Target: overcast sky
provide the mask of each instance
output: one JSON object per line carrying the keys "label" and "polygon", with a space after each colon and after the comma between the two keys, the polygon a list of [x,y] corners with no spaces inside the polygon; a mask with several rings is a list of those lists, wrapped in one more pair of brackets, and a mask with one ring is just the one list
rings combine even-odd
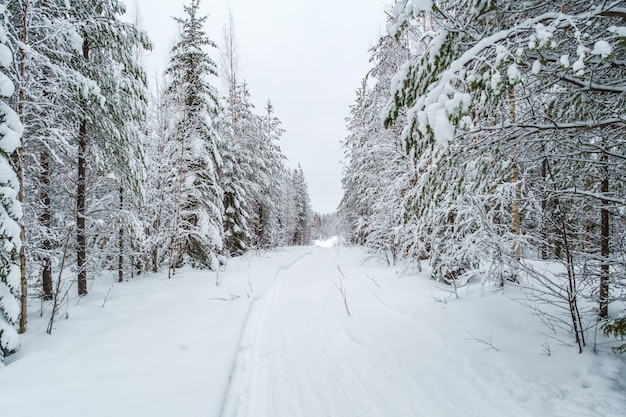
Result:
{"label": "overcast sky", "polygon": [[[342,195],[341,185],[342,153],[340,142],[346,135],[345,120],[355,96],[354,92],[370,67],[368,50],[384,30],[386,0],[201,0],[201,13],[208,16],[205,28],[212,40],[221,46],[223,42],[223,29],[227,23],[230,9],[234,19],[239,55],[239,79],[247,81],[252,100],[259,112],[270,98],[286,132],[280,144],[292,167],[301,164],[308,183],[313,209],[325,214],[335,211]],[[178,30],[172,16],[184,17],[182,4],[189,4],[190,0],[126,0],[129,11],[138,6],[142,26],[148,33],[155,47],[146,60],[150,78],[154,80],[166,65],[169,50],[176,38]],[[215,61],[219,63],[219,50],[208,51]],[[222,89],[221,81],[216,87]]]}

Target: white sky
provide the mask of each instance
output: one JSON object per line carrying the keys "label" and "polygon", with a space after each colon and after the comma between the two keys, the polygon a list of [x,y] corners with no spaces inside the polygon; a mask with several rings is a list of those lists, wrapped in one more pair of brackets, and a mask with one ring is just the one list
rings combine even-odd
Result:
{"label": "white sky", "polygon": [[[270,98],[286,132],[280,144],[292,167],[301,164],[308,183],[313,209],[326,214],[335,211],[342,195],[341,185],[342,153],[340,142],[346,135],[345,121],[355,97],[354,92],[370,67],[368,50],[384,30],[386,0],[201,0],[202,15],[209,15],[205,28],[210,38],[220,46],[223,44],[223,28],[227,24],[229,9],[233,14],[239,54],[239,79],[247,81],[252,100],[259,112]],[[177,34],[177,27],[171,16],[184,17],[182,4],[189,4],[191,0],[126,0],[128,10],[133,11],[135,1],[139,8],[142,27],[148,32],[154,47],[146,62],[151,80],[161,73],[167,62],[169,50]],[[219,63],[219,51],[209,51],[215,61]],[[215,87],[222,88],[221,82]]]}

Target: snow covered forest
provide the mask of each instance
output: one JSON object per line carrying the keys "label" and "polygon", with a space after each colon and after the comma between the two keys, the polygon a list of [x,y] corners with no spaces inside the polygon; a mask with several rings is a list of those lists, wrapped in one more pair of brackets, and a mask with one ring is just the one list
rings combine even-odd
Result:
{"label": "snow covered forest", "polygon": [[[248,83],[239,75],[236,35],[232,19],[221,40],[208,37],[199,0],[187,0],[176,19],[181,29],[157,85],[149,88],[142,58],[152,47],[138,20],[130,23],[120,0],[2,0],[0,10],[0,372],[13,372],[16,393],[39,377],[2,364],[21,356],[21,340],[29,337],[29,317],[49,335],[70,312],[70,303],[103,334],[124,341],[137,332],[148,341],[153,335],[142,320],[160,320],[157,332],[169,335],[177,328],[194,335],[136,347],[138,358],[159,343],[171,350],[152,362],[190,350],[191,344],[223,343],[212,356],[194,351],[187,367],[200,366],[215,389],[209,402],[193,405],[225,415],[252,416],[256,404],[274,416],[297,403],[294,392],[258,391],[247,386],[261,377],[264,387],[278,369],[295,380],[284,391],[309,389],[300,380],[319,378],[320,385],[337,384],[323,399],[338,397],[331,407],[311,393],[299,415],[310,415],[308,407],[320,407],[319,415],[413,415],[417,406],[426,415],[448,415],[480,395],[469,383],[458,400],[426,403],[409,396],[419,388],[439,399],[443,395],[418,376],[480,382],[503,398],[511,393],[505,377],[478,353],[468,359],[459,344],[469,322],[484,324],[503,310],[494,327],[506,338],[506,361],[525,391],[497,409],[476,402],[474,416],[486,407],[496,416],[514,406],[517,415],[526,415],[526,398],[548,387],[544,398],[529,408],[539,413],[547,400],[553,416],[570,403],[572,413],[583,407],[593,415],[611,416],[623,409],[625,365],[616,353],[626,353],[626,5],[623,1],[396,0],[388,11],[388,26],[370,51],[371,63],[348,109],[342,198],[336,214],[313,213],[303,168],[290,169],[279,145],[284,129],[270,98],[262,110],[252,105]],[[565,359],[597,370],[552,378],[568,364],[515,361],[526,354],[516,343],[532,325],[527,316],[537,317],[547,337],[538,339],[544,357],[566,345]],[[577,402],[589,380],[607,397],[596,406]],[[80,349],[98,356],[107,342],[81,339]],[[303,352],[310,348],[333,378],[311,368]],[[133,318],[98,313],[112,299],[113,308],[127,307]],[[450,300],[474,294],[472,301],[443,311]],[[499,352],[492,339],[470,335],[472,341]],[[54,342],[49,355],[68,356],[62,342]],[[340,384],[345,375],[360,382],[353,392]],[[429,340],[424,355],[414,354],[422,334]],[[175,415],[153,404],[151,415]],[[389,383],[378,402],[378,381]],[[532,368],[521,382],[517,378],[525,364]],[[445,361],[445,376],[432,362]],[[183,371],[175,362],[164,374]],[[605,351],[601,360],[583,353]],[[339,247],[340,241],[367,249]],[[499,297],[505,291],[520,304]],[[78,361],[66,369],[79,373]],[[348,408],[340,394],[355,402]],[[130,354],[118,363],[131,365]],[[348,352],[362,362],[355,367]],[[84,335],[78,326],[69,335]],[[199,381],[194,390],[207,392]]]}
{"label": "snow covered forest", "polygon": [[[398,0],[389,14],[388,32],[371,50],[372,68],[364,77],[348,118],[349,136],[343,141],[347,162],[343,183],[345,193],[339,209],[350,242],[364,245],[388,262],[429,260],[433,278],[457,289],[477,280],[503,287],[512,284],[521,287],[527,295],[526,307],[541,317],[554,334],[565,329],[579,351],[594,346],[598,331],[622,339],[626,332],[626,74],[626,4],[622,1],[580,1]],[[626,344],[615,349],[625,351]]]}
{"label": "snow covered forest", "polygon": [[[28,306],[40,299],[51,318],[49,332],[56,317],[62,314],[70,291],[86,296],[91,278],[106,271],[115,271],[120,282],[143,273],[168,269],[171,276],[184,264],[216,271],[230,258],[251,250],[310,243],[313,218],[303,169],[288,169],[278,143],[284,130],[269,99],[264,109],[254,109],[246,83],[238,78],[235,34],[226,29],[223,47],[218,50],[216,41],[208,38],[203,28],[206,18],[198,13],[199,0],[191,0],[177,20],[182,30],[170,54],[169,64],[155,92],[149,92],[141,57],[152,45],[138,25],[121,20],[126,5],[116,0],[54,1],[11,0],[0,5],[1,122],[0,163],[2,206],[0,221],[3,242],[0,258],[0,359],[19,347],[18,334],[27,331]],[[220,92],[218,79],[228,86]]]}

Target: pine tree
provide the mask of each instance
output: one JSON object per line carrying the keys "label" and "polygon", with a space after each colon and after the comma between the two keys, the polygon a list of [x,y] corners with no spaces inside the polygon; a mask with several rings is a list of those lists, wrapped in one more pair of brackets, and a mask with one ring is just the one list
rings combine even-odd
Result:
{"label": "pine tree", "polygon": [[350,109],[350,116],[347,121],[349,134],[343,142],[347,162],[343,178],[344,196],[339,208],[349,240],[365,245],[378,255],[394,263],[404,254],[406,248],[416,243],[414,236],[407,232],[411,227],[412,218],[404,216],[404,199],[412,183],[415,171],[411,161],[405,153],[400,133],[399,124],[388,129],[383,128],[380,114],[387,103],[392,78],[408,55],[407,46],[389,36],[383,36],[371,50],[373,66],[357,91],[357,99]]}
{"label": "pine tree", "polygon": [[224,44],[222,56],[222,68],[223,78],[226,83],[227,93],[225,99],[225,111],[218,124],[218,128],[222,139],[220,143],[220,153],[222,157],[222,165],[220,173],[221,185],[224,191],[224,243],[226,251],[231,255],[237,256],[243,254],[251,247],[252,235],[249,227],[250,219],[249,194],[246,192],[252,188],[249,181],[251,171],[250,164],[251,155],[247,146],[244,135],[252,115],[250,111],[250,106],[243,94],[247,94],[243,87],[239,85],[237,78],[238,57],[232,13],[229,17],[229,25],[224,30]]}
{"label": "pine tree", "polygon": [[306,245],[310,244],[312,236],[311,235],[313,227],[312,221],[313,217],[308,189],[302,168],[299,164],[292,174],[291,181],[293,192],[292,196],[294,208],[294,228],[291,234],[291,239],[290,243],[294,245]]}
{"label": "pine tree", "polygon": [[146,156],[146,175],[143,186],[145,197],[142,201],[141,208],[141,214],[143,229],[142,251],[146,259],[145,264],[152,272],[158,272],[166,259],[176,211],[175,190],[172,180],[176,178],[176,168],[173,164],[174,160],[170,157],[178,152],[179,145],[169,140],[168,135],[169,128],[173,115],[172,109],[168,106],[163,93],[157,85],[155,96],[150,102],[146,139],[144,149]]}
{"label": "pine tree", "polygon": [[226,247],[231,255],[240,255],[247,251],[252,245],[253,235],[251,228],[251,204],[257,193],[257,187],[255,181],[256,173],[254,163],[255,156],[251,147],[257,132],[255,123],[256,118],[252,111],[252,106],[249,100],[249,95],[245,84],[238,84],[234,75],[228,75],[229,83],[229,91],[226,100],[226,111],[221,124],[222,138],[221,150],[223,161],[221,176],[222,186],[224,190],[224,228],[226,239]]}
{"label": "pine tree", "polygon": [[175,219],[172,232],[172,257],[171,266],[174,272],[177,265],[186,262],[198,267],[208,267],[214,270],[219,266],[219,255],[223,248],[223,194],[218,175],[221,159],[218,148],[218,139],[213,123],[218,114],[217,92],[207,78],[217,75],[215,63],[202,48],[215,47],[202,28],[208,16],[199,16],[199,0],[192,0],[190,4],[183,7],[187,17],[175,19],[182,27],[180,39],[172,49],[169,66],[165,73],[171,78],[166,91],[168,103],[174,113],[174,121],[169,133],[171,141],[179,145],[176,154],[172,155],[176,172],[176,181],[174,193],[177,197]]}
{"label": "pine tree", "polygon": [[264,116],[260,120],[260,130],[258,148],[258,154],[263,163],[262,170],[265,175],[261,177],[267,179],[263,184],[257,211],[258,224],[257,245],[262,248],[274,247],[281,244],[281,236],[284,225],[282,219],[283,214],[281,204],[283,200],[282,179],[285,175],[284,162],[286,158],[280,149],[279,142],[284,132],[281,126],[281,122],[275,114],[274,108],[269,98],[266,104]]}
{"label": "pine tree", "polygon": [[[81,296],[87,294],[88,226],[86,221],[90,204],[100,205],[98,201],[89,202],[88,162],[94,174],[101,178],[109,174],[109,165],[120,167],[117,174],[120,181],[132,181],[136,175],[138,146],[137,130],[131,126],[144,116],[145,75],[135,57],[135,47],[150,48],[146,36],[132,24],[121,22],[118,17],[125,13],[125,6],[117,0],[88,0],[72,5],[71,12],[76,18],[76,30],[83,40],[80,55],[75,57],[76,68],[92,85],[91,93],[86,96],[79,90],[80,114],[80,124],[78,130],[77,186],[76,203],[76,224],[78,283],[78,291]],[[115,189],[125,186],[121,182]]]}
{"label": "pine tree", "polygon": [[19,182],[11,163],[11,156],[21,144],[20,139],[23,128],[15,111],[8,105],[6,100],[15,94],[15,88],[12,82],[6,75],[6,70],[12,63],[15,49],[10,46],[6,28],[7,18],[5,6],[0,6],[0,204],[0,238],[2,242],[0,253],[0,367],[2,365],[5,355],[14,351],[19,347],[18,335],[15,327],[20,317],[21,310],[18,299],[20,292],[20,266],[17,256],[22,245],[20,221],[22,216],[22,208],[18,196],[20,191]]}
{"label": "pine tree", "polygon": [[[42,296],[46,301],[52,298],[52,269],[58,255],[57,234],[63,234],[59,227],[55,230],[53,211],[59,214],[58,219],[71,218],[72,212],[61,214],[62,208],[71,204],[71,197],[65,193],[63,187],[53,187],[52,183],[60,177],[71,178],[71,174],[62,170],[71,164],[71,137],[75,129],[75,112],[69,110],[76,101],[72,91],[78,90],[77,85],[83,81],[82,75],[73,70],[70,64],[74,51],[69,45],[77,35],[68,18],[66,5],[55,2],[10,2],[12,36],[19,41],[20,46],[16,68],[15,77],[19,92],[14,96],[15,106],[24,126],[22,153],[14,160],[19,169],[22,188],[21,198],[24,203],[26,236],[29,248],[27,268],[21,268],[31,278],[41,275],[40,285]],[[22,291],[22,296],[25,301],[26,291]],[[22,265],[26,259],[21,257]],[[21,283],[25,286],[24,276]],[[23,300],[24,307],[28,304]]]}
{"label": "pine tree", "polygon": [[249,249],[274,247],[282,242],[283,226],[281,219],[282,186],[284,174],[284,157],[281,152],[278,143],[283,131],[269,99],[262,117],[254,112],[247,83],[238,81],[238,58],[233,19],[231,14],[228,27],[224,29],[224,45],[222,57],[222,69],[227,91],[224,101],[225,113],[219,123],[222,140],[221,151],[223,162],[221,176],[224,192],[226,249],[232,254],[240,254]]}

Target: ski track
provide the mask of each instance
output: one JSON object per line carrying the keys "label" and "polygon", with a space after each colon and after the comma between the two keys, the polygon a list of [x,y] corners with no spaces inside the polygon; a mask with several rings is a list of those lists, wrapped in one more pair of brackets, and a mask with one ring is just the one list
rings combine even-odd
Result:
{"label": "ski track", "polygon": [[[368,303],[368,315],[347,317],[340,294],[333,283],[339,280],[338,259],[326,249],[316,248],[279,272],[274,283],[264,296],[253,303],[243,332],[240,348],[222,410],[221,417],[331,417],[403,417],[456,415],[462,409],[465,416],[504,415],[528,416],[523,410],[512,410],[486,400],[482,405],[494,413],[488,413],[475,398],[489,388],[478,378],[471,365],[456,357],[441,337],[428,342],[448,360],[432,362],[427,355],[420,355],[417,347],[398,336],[419,333],[419,326],[428,326],[427,321],[413,319],[387,306],[349,276],[343,279],[348,291],[348,301],[358,310],[359,303]],[[416,369],[415,362],[404,368],[401,363],[409,356],[417,357],[418,367],[424,369],[424,376],[409,373],[408,369]],[[441,398],[448,384],[455,388],[453,397]]]}
{"label": "ski track", "polygon": [[248,376],[250,370],[253,365],[254,353],[259,326],[259,322],[264,314],[264,310],[271,301],[274,291],[279,284],[284,274],[291,269],[295,268],[312,253],[309,251],[300,256],[287,265],[281,267],[276,273],[273,281],[269,288],[264,292],[255,296],[249,306],[245,321],[240,337],[238,353],[233,363],[233,366],[224,397],[220,414],[221,417],[232,417],[241,416],[240,411],[246,408],[250,389],[250,379]]}

